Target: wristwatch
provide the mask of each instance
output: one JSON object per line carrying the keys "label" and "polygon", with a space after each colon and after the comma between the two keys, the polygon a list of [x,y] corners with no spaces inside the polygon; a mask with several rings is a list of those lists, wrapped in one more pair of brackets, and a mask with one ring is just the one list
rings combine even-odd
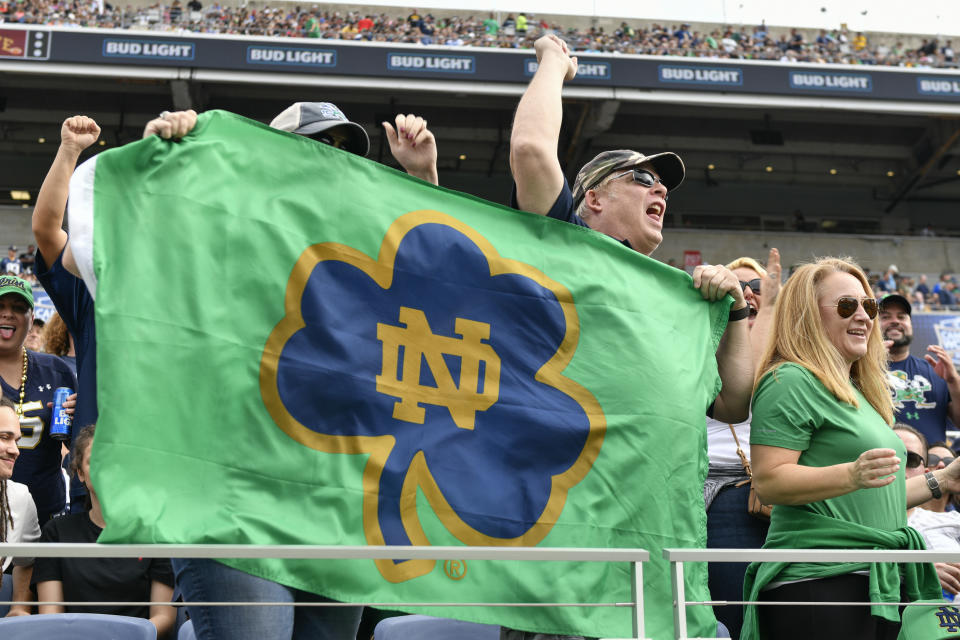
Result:
{"label": "wristwatch", "polygon": [[939,481],[933,473],[928,471],[924,474],[928,488],[931,490],[932,496],[934,499],[938,499],[943,496]]}
{"label": "wristwatch", "polygon": [[748,317],[750,312],[750,308],[748,304],[742,308],[735,310],[731,310],[729,314],[728,321],[729,322],[739,321]]}

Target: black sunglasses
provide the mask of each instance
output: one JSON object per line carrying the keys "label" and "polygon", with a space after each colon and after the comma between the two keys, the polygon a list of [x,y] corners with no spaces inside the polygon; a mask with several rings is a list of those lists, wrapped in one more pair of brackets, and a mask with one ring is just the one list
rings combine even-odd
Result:
{"label": "black sunglasses", "polygon": [[761,280],[760,278],[756,278],[749,281],[739,281],[742,290],[744,291],[749,286],[755,295],[760,295]]}
{"label": "black sunglasses", "polygon": [[346,140],[343,138],[338,136],[334,136],[328,133],[321,133],[310,137],[317,141],[334,147],[340,149],[344,149]]}
{"label": "black sunglasses", "polygon": [[662,180],[651,172],[645,169],[639,168],[634,168],[611,177],[610,179],[616,179],[632,173],[632,177],[633,181],[645,187],[652,187],[658,183],[663,184]]}
{"label": "black sunglasses", "polygon": [[838,315],[842,318],[848,318],[854,314],[859,306],[862,304],[864,310],[870,319],[874,319],[877,315],[878,311],[878,301],[874,298],[866,298],[860,299],[845,296],[838,299],[836,304],[823,306],[837,307]]}
{"label": "black sunglasses", "polygon": [[923,457],[921,455],[914,452],[907,452],[907,468],[913,469],[924,465],[925,462]]}
{"label": "black sunglasses", "polygon": [[927,467],[935,467],[942,461],[945,466],[947,466],[952,463],[955,458],[950,456],[941,457],[934,454],[928,454]]}

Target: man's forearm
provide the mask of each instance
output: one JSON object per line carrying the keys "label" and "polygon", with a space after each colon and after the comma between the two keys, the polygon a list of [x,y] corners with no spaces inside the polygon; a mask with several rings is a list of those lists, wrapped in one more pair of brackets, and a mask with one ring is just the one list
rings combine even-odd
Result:
{"label": "man's forearm", "polygon": [[519,144],[539,144],[555,153],[562,123],[562,89],[565,75],[569,62],[564,58],[555,54],[545,56],[518,105],[514,120],[512,135],[511,146]]}
{"label": "man's forearm", "polygon": [[739,422],[747,419],[752,394],[754,374],[754,362],[752,354],[749,329],[747,319],[728,323],[726,332],[720,342],[716,355],[722,387],[714,406],[714,419],[732,423]]}
{"label": "man's forearm", "polygon": [[557,149],[562,121],[562,88],[565,76],[571,64],[569,57],[559,53],[552,53],[543,56],[537,72],[520,101],[515,115],[510,148],[510,166],[517,190],[517,202],[521,209],[542,215],[547,214],[561,189],[564,178],[557,155]]}
{"label": "man's forearm", "polygon": [[67,235],[63,228],[63,219],[68,197],[70,180],[80,155],[79,151],[61,145],[40,189],[34,209],[32,221],[33,232],[40,252],[47,263],[52,264],[61,253],[66,243]]}

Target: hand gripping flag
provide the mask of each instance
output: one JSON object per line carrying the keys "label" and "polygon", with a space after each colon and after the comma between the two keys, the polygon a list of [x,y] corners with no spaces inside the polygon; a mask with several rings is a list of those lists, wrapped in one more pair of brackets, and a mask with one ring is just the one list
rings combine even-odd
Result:
{"label": "hand gripping flag", "polygon": [[[96,299],[100,407],[94,478],[108,522],[102,542],[393,545],[489,545],[644,548],[652,553],[644,572],[647,633],[655,638],[673,637],[670,585],[662,547],[704,547],[705,411],[720,388],[714,354],[730,303],[705,304],[687,274],[635,253],[598,233],[437,188],[369,160],[223,112],[208,112],[179,144],[154,137],[101,154],[80,167],[72,180],[69,212],[75,252]],[[289,586],[353,602],[628,602],[630,567],[614,563],[235,560],[226,564]],[[422,612],[543,632],[622,637],[631,634],[628,608],[442,608]],[[706,636],[716,628],[708,606],[690,612],[691,634]],[[687,588],[690,599],[707,599],[705,568],[690,567]]]}

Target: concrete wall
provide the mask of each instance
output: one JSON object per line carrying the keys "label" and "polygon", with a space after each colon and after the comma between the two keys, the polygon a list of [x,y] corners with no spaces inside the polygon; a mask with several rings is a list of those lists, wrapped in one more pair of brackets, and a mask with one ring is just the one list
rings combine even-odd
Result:
{"label": "concrete wall", "polygon": [[666,263],[671,257],[682,267],[684,250],[700,251],[705,263],[727,263],[740,256],[754,257],[764,265],[771,246],[780,249],[782,263],[785,267],[823,256],[851,256],[862,266],[875,271],[883,271],[891,264],[896,264],[902,273],[926,273],[933,281],[941,271],[960,272],[960,238],[939,238],[892,236],[862,236],[784,232],[711,231],[680,229],[667,229],[664,233],[664,241],[653,257]]}
{"label": "concrete wall", "polygon": [[32,203],[26,208],[15,206],[0,206],[0,256],[6,257],[6,248],[12,244],[17,246],[21,253],[28,244],[34,243],[31,224],[32,208]]}

